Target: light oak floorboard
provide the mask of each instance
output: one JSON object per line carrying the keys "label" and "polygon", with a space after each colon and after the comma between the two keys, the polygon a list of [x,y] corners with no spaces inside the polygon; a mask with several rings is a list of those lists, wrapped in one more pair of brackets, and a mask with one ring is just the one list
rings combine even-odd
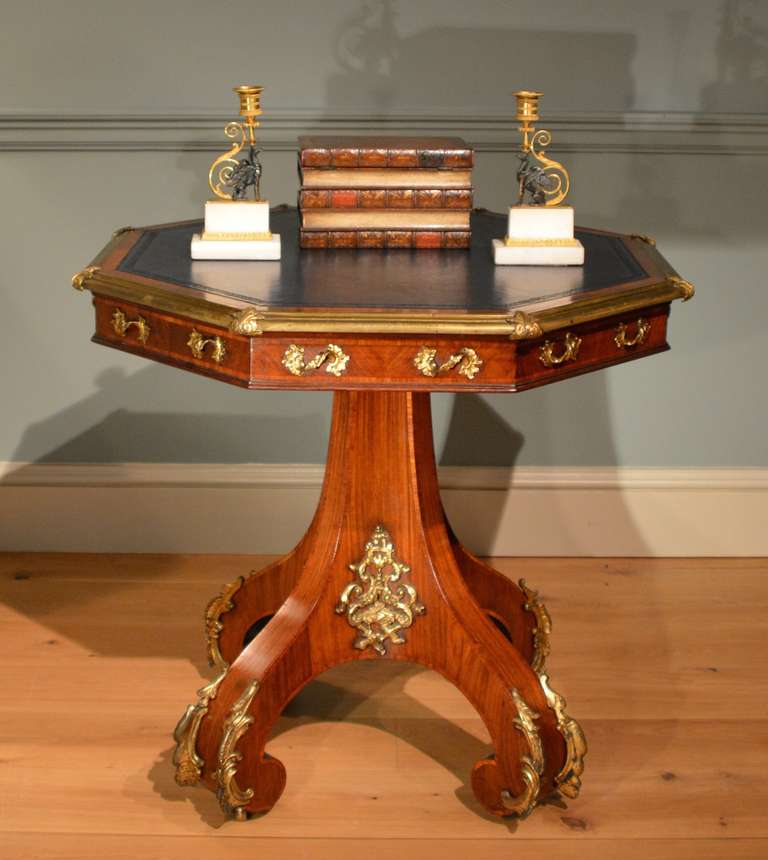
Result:
{"label": "light oak floorboard", "polygon": [[768,680],[763,630],[768,604],[768,562],[757,559],[498,559],[496,568],[539,589],[554,618],[553,652],[548,664],[553,686],[567,696],[570,712],[581,721],[591,745],[580,799],[547,804],[525,822],[501,821],[482,812],[467,781],[472,764],[488,751],[488,733],[472,708],[450,683],[419,667],[382,661],[346,665],[327,673],[302,691],[282,716],[268,747],[289,769],[286,793],[270,814],[244,824],[226,821],[210,791],[178,788],[173,781],[170,734],[180,713],[210,673],[205,663],[201,610],[223,583],[267,564],[271,558],[243,556],[0,554],[0,649],[4,695],[0,701],[0,850],[2,858],[227,858],[231,856],[345,858],[402,856],[487,858],[548,856],[567,858],[755,858],[768,856],[768,786]]}

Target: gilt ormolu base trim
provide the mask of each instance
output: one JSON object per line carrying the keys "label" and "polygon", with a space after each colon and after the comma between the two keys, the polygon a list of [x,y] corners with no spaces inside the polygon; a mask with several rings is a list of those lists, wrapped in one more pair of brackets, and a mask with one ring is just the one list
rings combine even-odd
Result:
{"label": "gilt ormolu base trim", "polygon": [[221,593],[212,599],[206,607],[204,615],[207,645],[207,653],[209,665],[225,669],[228,665],[221,655],[219,648],[219,638],[223,625],[220,617],[234,608],[233,597],[242,586],[245,579],[241,576],[232,582],[224,586]]}
{"label": "gilt ormolu base trim", "polygon": [[349,565],[349,569],[356,575],[356,580],[345,588],[335,609],[338,614],[346,614],[349,625],[359,630],[353,646],[360,651],[371,646],[381,657],[387,654],[386,644],[399,645],[405,641],[399,633],[412,625],[415,616],[425,613],[425,607],[418,600],[416,590],[408,583],[400,579],[410,573],[410,567],[396,559],[392,538],[383,526],[377,525],[366,545],[364,557],[358,562]]}
{"label": "gilt ormolu base trim", "polygon": [[197,737],[203,717],[207,714],[210,701],[215,698],[219,686],[226,675],[226,668],[221,674],[198,691],[198,702],[194,705],[189,705],[180,719],[174,731],[174,738],[176,745],[173,755],[173,763],[176,769],[175,778],[178,785],[185,786],[195,785],[200,779],[204,763],[197,752]]}

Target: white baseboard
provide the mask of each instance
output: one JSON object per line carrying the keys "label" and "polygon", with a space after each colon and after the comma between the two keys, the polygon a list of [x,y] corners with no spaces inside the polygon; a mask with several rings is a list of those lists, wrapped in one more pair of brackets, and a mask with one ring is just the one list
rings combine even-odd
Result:
{"label": "white baseboard", "polygon": [[[768,556],[768,469],[481,468],[447,467],[440,470],[442,494],[449,517],[462,541],[481,555],[528,556]],[[0,463],[0,549],[22,551],[241,553],[279,554],[291,548],[309,524],[319,493],[324,467],[312,464],[44,464]]]}

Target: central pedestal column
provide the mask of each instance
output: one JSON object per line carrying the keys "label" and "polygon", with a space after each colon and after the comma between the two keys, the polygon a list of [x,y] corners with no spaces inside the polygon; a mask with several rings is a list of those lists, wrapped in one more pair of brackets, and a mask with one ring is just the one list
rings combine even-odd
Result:
{"label": "central pedestal column", "polygon": [[478,799],[496,815],[524,815],[555,788],[572,797],[578,789],[584,749],[579,727],[564,714],[564,701],[548,687],[542,664],[548,648],[549,618],[533,592],[515,585],[474,557],[453,538],[445,519],[438,491],[428,394],[403,392],[336,392],[324,487],[312,525],[296,549],[282,560],[244,581],[233,582],[207,609],[209,656],[223,670],[218,680],[201,691],[198,704],[189,708],[177,730],[177,779],[187,785],[201,778],[217,793],[224,810],[238,818],[270,809],[286,784],[284,766],[264,751],[269,731],[287,703],[310,680],[335,665],[354,659],[393,659],[418,663],[441,673],[461,690],[482,717],[492,738],[495,753],[475,764],[471,781]]}

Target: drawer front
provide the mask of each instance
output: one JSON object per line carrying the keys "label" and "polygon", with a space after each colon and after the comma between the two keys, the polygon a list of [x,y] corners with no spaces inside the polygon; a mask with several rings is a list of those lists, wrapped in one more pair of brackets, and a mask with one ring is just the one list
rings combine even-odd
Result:
{"label": "drawer front", "polygon": [[250,347],[248,338],[235,335],[226,330],[106,297],[96,296],[94,300],[96,319],[96,341],[204,374],[247,385],[250,377]]}
{"label": "drawer front", "polygon": [[154,355],[167,353],[168,347],[169,326],[167,320],[147,309],[125,302],[96,297],[94,301],[96,320],[96,340],[137,352]]}
{"label": "drawer front", "polygon": [[318,389],[371,387],[461,391],[508,386],[514,374],[514,347],[508,338],[480,338],[420,337],[397,335],[297,335],[265,335],[252,341],[252,385],[266,387],[277,384],[281,387]]}
{"label": "drawer front", "polygon": [[559,379],[627,361],[667,349],[666,330],[668,306],[627,314],[559,330],[533,342],[522,342],[518,348],[516,387],[520,389],[549,383]]}
{"label": "drawer front", "polygon": [[512,391],[539,386],[564,378],[619,363],[666,349],[667,305],[555,331],[533,341],[512,341],[506,336],[482,337],[391,335],[381,334],[331,335],[267,333],[252,337],[236,335],[225,329],[98,295],[94,300],[96,311],[96,341],[202,374],[252,388],[331,389],[367,388],[460,391]]}

